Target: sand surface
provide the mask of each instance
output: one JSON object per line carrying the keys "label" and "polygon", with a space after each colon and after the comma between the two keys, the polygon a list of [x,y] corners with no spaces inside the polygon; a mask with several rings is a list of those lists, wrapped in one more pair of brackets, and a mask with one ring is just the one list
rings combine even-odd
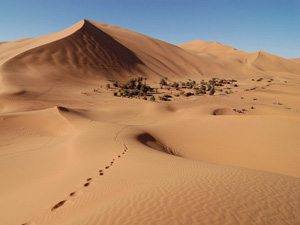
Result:
{"label": "sand surface", "polygon": [[[250,53],[214,42],[194,41],[177,46],[122,28],[97,22],[84,20],[64,30],[40,37],[0,43],[0,224],[11,225],[52,225],[175,224],[300,224],[300,63],[296,60],[286,59],[261,51]],[[169,90],[159,88],[159,79],[167,77],[170,82],[192,79],[198,82],[216,77],[223,79],[236,79],[239,87],[232,87],[233,93],[184,97],[175,97],[169,102],[160,101],[152,102],[136,98],[113,97],[114,88],[107,89],[106,84],[112,80],[123,82],[138,76],[147,77],[147,83],[158,89],[159,94],[180,92],[173,88]],[[245,109],[244,113],[237,113],[236,109]]]}

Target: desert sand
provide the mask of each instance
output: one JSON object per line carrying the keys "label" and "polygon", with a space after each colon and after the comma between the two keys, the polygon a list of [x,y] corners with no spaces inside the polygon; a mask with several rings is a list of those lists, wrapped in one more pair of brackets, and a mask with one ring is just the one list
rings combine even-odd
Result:
{"label": "desert sand", "polygon": [[[300,224],[300,64],[297,60],[287,59],[261,51],[250,53],[215,42],[194,41],[177,46],[116,26],[87,20],[83,20],[65,30],[36,38],[28,38],[0,44],[0,224],[11,225],[49,225],[178,224]],[[194,80],[198,83],[214,78],[236,80],[237,86],[227,85],[230,94],[218,91],[213,95],[174,96],[181,91],[172,87],[160,89],[159,80],[166,77],[169,82]],[[155,101],[113,96],[114,87],[107,88],[106,84],[115,81],[123,82],[140,76],[147,78],[145,82],[158,90]],[[160,101],[157,97],[164,94],[174,95],[170,101]]]}

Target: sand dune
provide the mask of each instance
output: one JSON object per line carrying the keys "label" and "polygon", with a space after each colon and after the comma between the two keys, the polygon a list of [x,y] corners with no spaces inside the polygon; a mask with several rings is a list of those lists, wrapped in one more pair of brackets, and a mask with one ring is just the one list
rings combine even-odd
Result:
{"label": "sand dune", "polygon": [[[0,178],[2,182],[0,189],[0,222],[7,225],[24,224],[28,225],[139,224],[298,224],[300,220],[300,135],[300,64],[294,60],[286,59],[261,51],[249,53],[215,42],[194,41],[177,46],[116,26],[87,20],[83,20],[65,30],[40,37],[0,43]],[[172,87],[160,89],[159,80],[168,76],[167,82],[194,80],[198,83],[213,77],[237,80],[236,85],[226,84],[222,93],[218,88],[214,95],[182,96],[179,91],[194,91],[187,88],[177,90]],[[113,97],[116,87],[105,88],[109,80],[117,80],[121,83],[138,76],[147,77],[147,83],[158,90],[157,101],[151,102],[136,98]],[[158,100],[164,94],[172,95],[171,101],[166,102]],[[225,94],[225,90],[232,92]]]}
{"label": "sand dune", "polygon": [[209,54],[218,58],[214,60],[225,61],[229,59],[234,60],[246,65],[246,69],[247,68],[254,71],[273,72],[278,75],[281,72],[287,72],[293,74],[299,74],[300,72],[299,66],[294,61],[288,60],[278,56],[270,54],[266,52],[260,51],[253,53],[248,53],[244,51],[241,51],[229,46],[221,44],[217,42],[208,42],[200,41],[196,40],[191,42],[185,43],[178,46],[193,53],[199,55],[205,55]]}
{"label": "sand dune", "polygon": [[300,58],[292,58],[294,59],[289,59],[295,62],[300,62]]}

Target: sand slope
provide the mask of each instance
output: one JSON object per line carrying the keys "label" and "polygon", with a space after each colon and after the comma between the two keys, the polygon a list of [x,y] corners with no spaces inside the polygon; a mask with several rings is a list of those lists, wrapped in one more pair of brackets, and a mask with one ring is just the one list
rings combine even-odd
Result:
{"label": "sand slope", "polygon": [[[0,102],[0,176],[2,183],[0,190],[0,223],[8,225],[22,224],[31,225],[43,225],[168,224],[299,224],[300,218],[300,103],[300,64],[262,51],[249,53],[213,42],[194,41],[177,46],[122,28],[98,22],[83,20],[65,30],[37,38],[0,43],[0,75],[1,79]],[[141,75],[148,77],[147,83],[156,88],[161,77],[168,77],[168,81],[187,81],[190,77],[198,82],[214,77],[238,80],[238,87],[228,86],[234,93],[226,94],[218,92],[213,96],[174,97],[170,102],[154,102],[112,96],[115,89],[104,87],[109,80],[117,79],[121,82]],[[180,93],[172,87],[171,91],[158,89],[160,93]],[[242,115],[233,109],[246,109]]]}
{"label": "sand slope", "polygon": [[300,58],[292,58],[294,59],[289,59],[296,62],[300,62]]}
{"label": "sand slope", "polygon": [[273,77],[276,74],[280,75],[280,72],[287,72],[293,74],[299,74],[300,72],[299,65],[294,62],[275,55],[270,54],[266,52],[260,51],[253,53],[246,53],[248,52],[238,50],[230,46],[224,45],[217,42],[206,42],[197,40],[191,42],[185,43],[178,46],[193,53],[199,55],[207,55],[207,54],[215,56],[215,60],[225,61],[228,60],[236,61],[240,63],[245,65],[246,68],[258,72],[265,72],[270,75],[269,71],[274,73]]}

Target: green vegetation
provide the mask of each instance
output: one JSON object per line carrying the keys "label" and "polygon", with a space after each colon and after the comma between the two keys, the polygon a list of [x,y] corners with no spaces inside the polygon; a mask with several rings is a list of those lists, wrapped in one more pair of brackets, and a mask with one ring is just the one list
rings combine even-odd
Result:
{"label": "green vegetation", "polygon": [[209,95],[213,95],[215,92],[215,87],[213,85],[210,90]]}
{"label": "green vegetation", "polygon": [[[213,78],[207,81],[202,80],[198,83],[194,80],[189,79],[186,81],[168,81],[167,83],[168,78],[167,77],[160,79],[159,86],[160,84],[160,89],[166,89],[159,92],[157,88],[153,88],[146,84],[147,78],[141,77],[136,78],[132,78],[124,83],[120,83],[115,80],[108,80],[112,83],[107,83],[106,86],[107,89],[114,90],[113,95],[116,96],[132,98],[137,98],[145,100],[156,101],[155,95],[162,93],[163,95],[158,96],[158,100],[163,101],[171,101],[173,96],[178,97],[182,96],[187,97],[194,95],[195,96],[200,96],[205,95],[207,91],[209,91],[209,95],[213,95],[217,93],[221,95],[233,93],[230,89],[234,87],[239,87],[236,83],[237,81],[233,79],[229,80],[223,79]],[[94,92],[101,93],[99,88],[94,90]]]}
{"label": "green vegetation", "polygon": [[166,79],[161,79],[159,84],[161,85],[160,88],[162,89],[164,85],[165,87],[167,84],[165,80]]}

